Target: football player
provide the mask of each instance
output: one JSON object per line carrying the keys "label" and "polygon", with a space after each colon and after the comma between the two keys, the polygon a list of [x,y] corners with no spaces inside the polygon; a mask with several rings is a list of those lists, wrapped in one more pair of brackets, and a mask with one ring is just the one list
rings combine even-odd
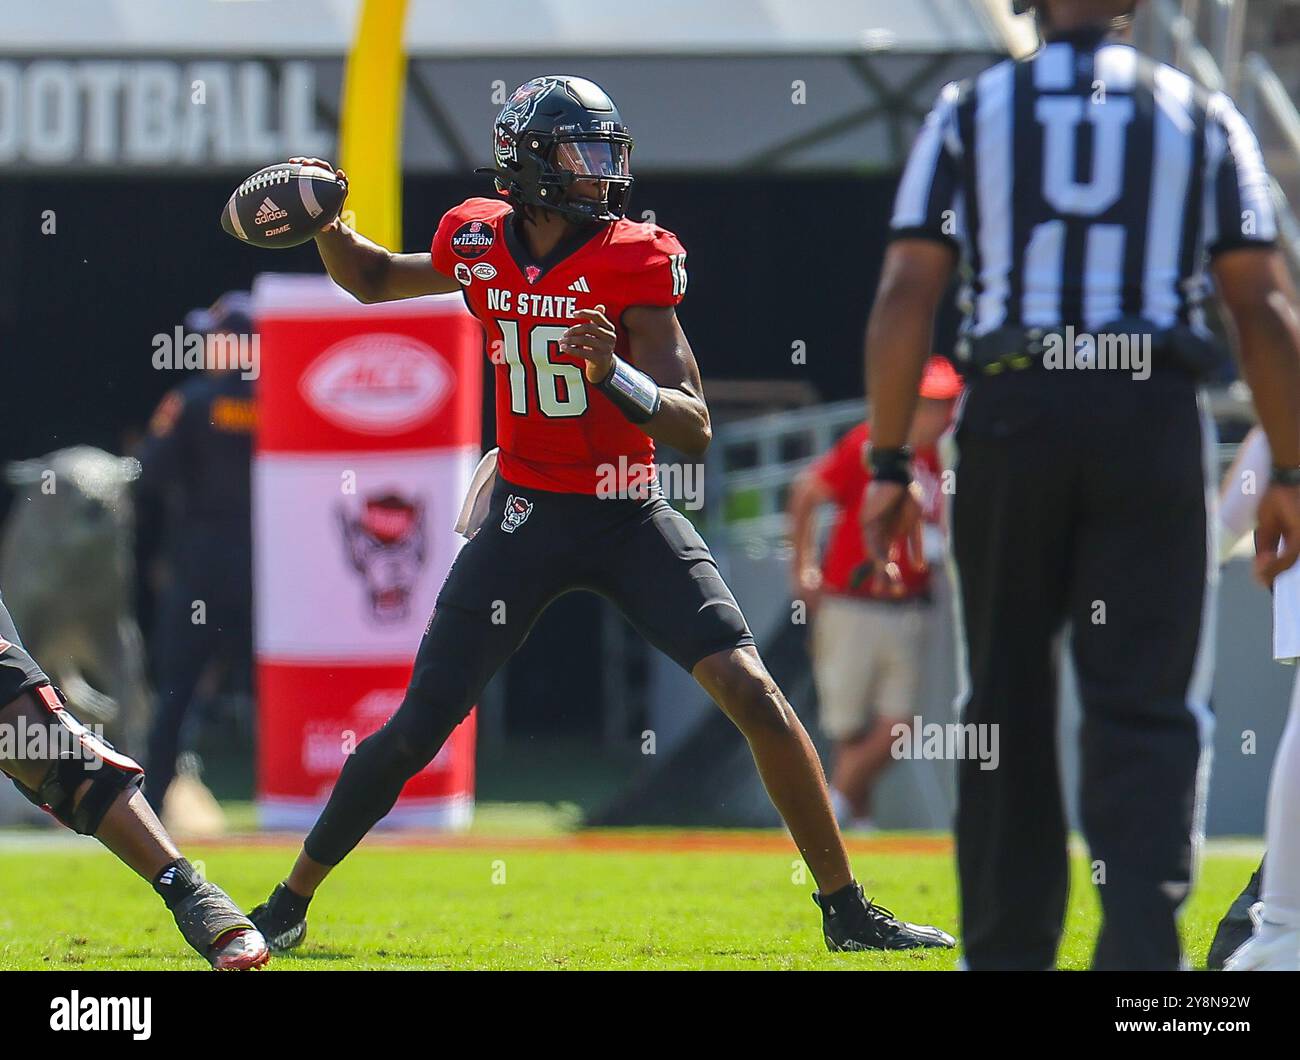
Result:
{"label": "football player", "polygon": [[8,610],[0,602],[0,705],[0,767],[24,796],[77,833],[94,836],[130,868],[150,882],[170,910],[186,942],[218,970],[249,970],[266,964],[270,954],[262,936],[222,890],[200,876],[171,840],[140,790],[144,770],[69,715],[62,696],[22,644]]}
{"label": "football player", "polygon": [[671,231],[626,219],[633,141],[608,95],[592,81],[567,75],[531,79],[513,93],[494,124],[495,196],[469,199],[444,214],[427,254],[395,254],[335,221],[315,238],[324,264],[335,282],[365,303],[460,291],[485,331],[496,378],[497,470],[486,517],[456,560],[436,602],[404,700],[393,716],[351,754],[290,875],[252,915],[274,949],[291,949],[305,938],[307,905],[326,876],[391,808],[404,784],[430,761],[551,600],[572,589],[588,589],[611,599],[648,640],[690,673],[744,733],[769,794],[816,879],[827,947],[835,951],[954,946],[945,931],[903,922],[867,899],[854,879],[831,808],[819,759],[796,715],[766,670],[740,609],[695,528],[660,496],[602,495],[611,468],[641,479],[653,465],[656,441],[699,457],[712,435],[697,364],[674,310],[687,290],[684,250]]}

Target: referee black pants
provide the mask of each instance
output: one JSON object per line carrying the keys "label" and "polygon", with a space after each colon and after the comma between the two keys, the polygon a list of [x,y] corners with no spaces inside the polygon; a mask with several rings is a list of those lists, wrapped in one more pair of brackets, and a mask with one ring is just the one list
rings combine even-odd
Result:
{"label": "referee black pants", "polygon": [[1181,958],[1175,916],[1190,889],[1195,829],[1199,829],[1198,772],[1212,726],[1208,707],[1215,571],[1208,563],[1207,512],[1213,425],[1200,410],[1196,385],[1181,374],[1156,372],[1141,382],[1117,371],[1028,371],[975,381],[959,419],[952,531],[959,592],[959,676],[965,723],[998,727],[999,760],[992,770],[971,759],[959,763],[957,846],[966,962],[971,969],[1038,969],[1054,965],[1068,895],[1067,828],[1057,758],[1058,647],[1069,630],[1082,707],[1080,803],[1092,877],[1100,896],[1104,921],[1092,961],[1098,969],[1176,969]]}

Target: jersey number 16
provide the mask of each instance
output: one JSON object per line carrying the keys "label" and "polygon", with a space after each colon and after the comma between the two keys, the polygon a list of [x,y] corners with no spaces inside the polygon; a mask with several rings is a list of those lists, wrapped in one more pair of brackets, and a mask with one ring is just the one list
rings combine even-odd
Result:
{"label": "jersey number 16", "polygon": [[[559,342],[568,327],[553,325],[540,325],[530,328],[528,335],[528,355],[533,365],[538,409],[545,417],[568,418],[582,415],[589,406],[582,367],[569,363],[556,363],[551,360],[551,346]],[[500,319],[496,321],[501,333],[502,356],[508,368],[511,411],[519,415],[529,415],[528,373],[522,356],[518,321]]]}

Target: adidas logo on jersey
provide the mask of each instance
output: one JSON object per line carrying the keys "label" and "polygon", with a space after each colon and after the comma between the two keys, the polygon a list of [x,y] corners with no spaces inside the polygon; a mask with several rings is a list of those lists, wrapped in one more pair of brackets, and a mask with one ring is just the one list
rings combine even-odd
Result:
{"label": "adidas logo on jersey", "polygon": [[591,293],[585,276],[581,276],[567,287],[569,290],[582,293]]}
{"label": "adidas logo on jersey", "polygon": [[266,225],[282,219],[288,216],[287,211],[280,209],[268,195],[263,201],[254,217],[254,224],[261,226]]}

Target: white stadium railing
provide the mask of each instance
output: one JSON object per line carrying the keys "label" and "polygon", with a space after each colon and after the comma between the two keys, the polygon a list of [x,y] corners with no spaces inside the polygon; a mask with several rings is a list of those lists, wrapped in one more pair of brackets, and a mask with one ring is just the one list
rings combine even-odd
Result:
{"label": "white stadium railing", "polygon": [[865,417],[863,400],[853,399],[734,421],[717,427],[706,465],[708,496],[722,501],[708,506],[710,529],[737,547],[755,551],[784,546],[786,535],[786,499],[790,487],[801,472]]}
{"label": "white stadium railing", "polygon": [[[1242,55],[1249,4],[1242,0],[1154,0],[1150,48],[1192,75],[1202,86],[1213,91],[1225,91],[1232,95],[1259,135],[1272,164],[1287,171],[1290,176],[1300,176],[1300,112],[1267,58],[1258,52]],[[1281,240],[1294,269],[1300,272],[1300,222],[1292,208],[1286,191],[1296,191],[1294,183],[1287,188],[1275,179],[1274,190],[1280,217]],[[1209,42],[1202,41],[1199,30],[1208,27]]]}

